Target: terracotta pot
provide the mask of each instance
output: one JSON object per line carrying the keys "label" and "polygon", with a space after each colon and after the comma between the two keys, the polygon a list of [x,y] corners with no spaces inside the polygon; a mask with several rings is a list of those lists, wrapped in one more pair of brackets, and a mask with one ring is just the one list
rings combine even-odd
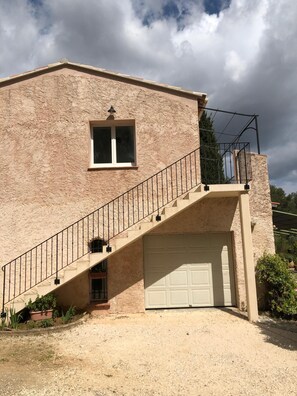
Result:
{"label": "terracotta pot", "polygon": [[46,310],[44,311],[30,311],[30,319],[34,321],[44,320],[47,319],[51,319],[53,315],[53,310]]}

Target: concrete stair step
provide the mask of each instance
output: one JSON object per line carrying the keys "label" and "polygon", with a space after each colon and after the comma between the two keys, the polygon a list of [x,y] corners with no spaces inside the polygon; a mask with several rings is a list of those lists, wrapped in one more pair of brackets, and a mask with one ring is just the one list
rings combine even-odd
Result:
{"label": "concrete stair step", "polygon": [[134,238],[142,234],[142,230],[138,229],[139,230],[129,230],[128,233],[128,238]]}
{"label": "concrete stair step", "polygon": [[186,200],[195,201],[198,197],[199,199],[199,192],[190,192],[182,199]]}
{"label": "concrete stair step", "polygon": [[176,200],[175,206],[178,210],[178,211],[187,207],[192,203],[189,199],[185,199],[177,201]]}
{"label": "concrete stair step", "polygon": [[[111,241],[110,247],[112,251],[107,251],[109,246],[104,246],[103,252],[99,253],[90,253],[71,264],[58,273],[58,277],[60,280],[60,286],[71,280],[85,271],[106,259],[119,250],[127,246],[134,241],[154,228],[158,226],[178,213],[199,200],[208,194],[200,186],[178,198],[164,207],[159,215],[156,214],[149,216],[139,223],[132,226],[118,237]],[[44,295],[54,291],[59,285],[54,284],[55,276],[55,275],[37,285],[33,288],[17,298],[10,304],[14,303],[18,310],[21,310],[30,299],[34,300],[39,295]],[[105,306],[102,305],[97,307],[97,311],[102,311],[107,310]]]}
{"label": "concrete stair step", "polygon": [[145,232],[151,229],[153,226],[151,222],[145,222],[141,224],[140,227],[141,231]]}
{"label": "concrete stair step", "polygon": [[176,212],[177,214],[178,208],[173,206],[171,207],[167,207],[163,209],[162,214],[168,216],[173,216]]}
{"label": "concrete stair step", "polygon": [[104,303],[94,303],[96,302],[89,304],[87,310],[91,315],[95,316],[100,315],[104,315],[108,314],[110,309],[110,305],[108,302]]}

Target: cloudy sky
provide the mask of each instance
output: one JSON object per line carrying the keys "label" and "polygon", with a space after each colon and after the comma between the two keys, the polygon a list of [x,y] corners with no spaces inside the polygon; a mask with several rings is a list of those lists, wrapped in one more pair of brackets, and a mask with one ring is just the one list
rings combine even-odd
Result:
{"label": "cloudy sky", "polygon": [[297,0],[0,0],[0,78],[15,74],[66,58],[71,61],[87,64],[208,93],[210,107],[252,114],[259,114],[260,139],[262,152],[268,154],[271,182],[289,192],[297,190]]}

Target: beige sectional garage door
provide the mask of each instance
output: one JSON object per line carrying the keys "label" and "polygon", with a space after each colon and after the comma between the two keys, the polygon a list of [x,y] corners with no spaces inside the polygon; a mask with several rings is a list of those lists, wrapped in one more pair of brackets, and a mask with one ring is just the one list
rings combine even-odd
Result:
{"label": "beige sectional garage door", "polygon": [[215,306],[230,306],[235,305],[234,276],[231,249],[231,238],[229,232],[224,234],[178,235],[159,235],[145,236],[144,241],[145,302],[146,308],[206,307]]}

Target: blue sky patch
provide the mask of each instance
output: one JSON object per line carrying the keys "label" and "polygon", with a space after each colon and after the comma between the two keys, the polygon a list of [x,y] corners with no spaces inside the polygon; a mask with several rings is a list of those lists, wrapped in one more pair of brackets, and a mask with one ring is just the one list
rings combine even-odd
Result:
{"label": "blue sky patch", "polygon": [[166,18],[174,17],[173,18],[177,19],[180,13],[178,8],[175,2],[174,1],[170,1],[164,5],[163,8],[163,16]]}
{"label": "blue sky patch", "polygon": [[229,8],[230,4],[231,4],[231,0],[204,0],[203,2],[204,8],[206,13],[210,15],[214,14],[219,15],[220,11],[221,11],[224,9]]}

